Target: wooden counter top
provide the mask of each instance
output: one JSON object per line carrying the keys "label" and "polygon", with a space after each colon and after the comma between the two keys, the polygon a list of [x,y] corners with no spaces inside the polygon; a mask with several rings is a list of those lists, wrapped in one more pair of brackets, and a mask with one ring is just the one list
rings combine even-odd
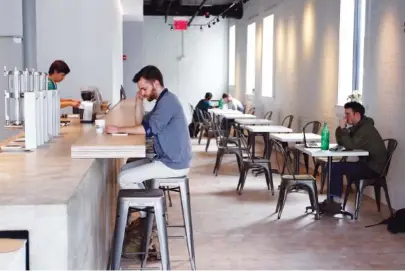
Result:
{"label": "wooden counter top", "polygon": [[0,205],[31,205],[54,204],[65,204],[73,194],[84,176],[94,161],[90,160],[83,161],[77,160],[72,160],[70,156],[70,146],[79,137],[87,132],[91,129],[92,125],[80,125],[78,121],[74,122],[70,125],[62,128],[60,137],[55,139],[43,146],[31,152],[0,152]]}
{"label": "wooden counter top", "polygon": [[[71,158],[118,158],[141,157],[145,157],[146,150],[145,143],[145,135],[114,136],[107,134],[97,134],[95,126],[83,136],[74,143],[71,148]],[[135,99],[130,99],[128,100],[124,100],[115,106],[105,117],[107,124],[122,126],[130,126],[135,124]]]}
{"label": "wooden counter top", "polygon": [[[71,125],[61,128],[61,135],[50,142],[31,152],[0,152],[0,205],[32,205],[55,204],[66,204],[75,191],[93,163],[95,159],[72,159],[71,154],[78,153],[79,158],[112,158],[145,157],[145,136],[124,136],[114,137],[110,135],[100,135],[96,134],[94,125],[88,124],[80,124],[78,120],[72,120]],[[131,125],[134,121],[134,100],[125,100],[113,108],[106,116],[107,123],[118,125]],[[72,149],[78,151],[73,153]]]}

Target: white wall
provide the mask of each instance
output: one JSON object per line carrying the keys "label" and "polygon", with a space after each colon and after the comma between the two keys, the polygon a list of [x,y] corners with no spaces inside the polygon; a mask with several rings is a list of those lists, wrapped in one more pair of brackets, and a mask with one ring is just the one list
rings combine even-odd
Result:
{"label": "white wall", "polygon": [[[22,43],[14,43],[12,36],[22,36],[22,0],[0,0],[0,67],[2,71],[5,65],[9,71],[15,67],[22,69],[23,64],[22,59]],[[12,130],[4,127],[5,114],[4,105],[4,94],[0,96],[0,141],[10,137],[20,132],[19,130]],[[1,72],[0,77],[0,92],[3,94],[3,90],[7,88],[7,79]]]}
{"label": "white wall", "polygon": [[[207,27],[203,32],[199,28],[191,28],[183,33],[180,31],[171,31],[168,25],[164,23],[164,17],[153,17],[145,16],[141,31],[133,24],[133,32],[130,25],[125,26],[124,46],[127,57],[127,62],[136,62],[136,64],[124,65],[129,69],[124,71],[124,78],[131,78],[137,72],[139,67],[146,65],[156,65],[163,73],[165,84],[169,90],[177,94],[182,103],[186,113],[190,113],[188,103],[196,104],[203,97],[206,92],[212,92],[215,100],[219,98],[223,92],[227,91],[228,39],[228,25],[227,21],[223,21],[208,29]],[[142,49],[136,52],[127,51],[127,49],[133,46],[131,43],[135,39],[142,40]],[[135,93],[136,86],[127,80],[129,85],[125,87],[129,93]],[[134,35],[142,31],[142,37],[127,37],[127,35]],[[181,58],[182,52],[182,34],[184,39],[184,58]],[[197,18],[193,23],[197,24],[201,22],[202,18]]]}
{"label": "white wall", "polygon": [[120,0],[71,0],[67,1],[61,0],[37,0],[37,35],[38,69],[47,71],[51,63],[56,59],[66,60],[72,71],[60,85],[62,97],[71,98],[80,98],[80,87],[88,85],[97,86],[105,99],[116,103],[119,98],[119,90],[122,83],[122,15],[120,8]]}
{"label": "white wall", "polygon": [[22,0],[0,0],[0,36],[11,35],[22,36]]}
{"label": "white wall", "polygon": [[[279,119],[291,113],[296,116],[292,127],[296,129],[311,120],[327,120],[334,131],[338,120],[335,107],[337,98],[339,18],[340,1],[332,0],[317,1],[313,0],[289,1],[269,0],[248,1],[244,19],[234,22],[237,26],[237,84],[234,95],[246,100],[253,100],[260,114],[270,110],[275,111],[273,116]],[[364,100],[368,115],[374,118],[377,126],[383,137],[395,137],[399,142],[399,146],[393,158],[389,175],[389,188],[394,208],[405,208],[405,183],[403,179],[405,168],[400,166],[405,154],[404,146],[405,131],[400,120],[405,117],[404,105],[405,97],[404,81],[405,55],[404,51],[405,45],[403,26],[405,10],[405,1],[401,0],[389,1],[369,0],[371,12],[368,16],[366,30],[364,90]],[[274,98],[261,98],[261,35],[262,19],[270,13],[275,13],[275,51]],[[257,30],[256,97],[245,97],[246,27],[252,20],[257,22]],[[267,8],[278,3],[281,3],[269,10]]]}

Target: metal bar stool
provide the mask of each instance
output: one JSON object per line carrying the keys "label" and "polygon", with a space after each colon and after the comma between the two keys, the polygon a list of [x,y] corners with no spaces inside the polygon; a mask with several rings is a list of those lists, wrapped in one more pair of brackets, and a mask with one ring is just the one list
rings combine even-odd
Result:
{"label": "metal bar stool", "polygon": [[[193,233],[190,198],[189,183],[189,179],[186,175],[181,177],[165,178],[159,178],[151,180],[151,186],[153,190],[159,188],[166,192],[172,191],[179,192],[181,200],[181,206],[183,218],[184,225],[178,226],[172,226],[168,225],[167,227],[183,227],[185,230],[188,251],[189,255],[189,259],[191,266],[192,270],[196,270],[195,261],[195,255]],[[146,241],[148,246],[151,238],[147,238]],[[171,198],[169,203],[171,207]]]}
{"label": "metal bar stool", "polygon": [[148,224],[147,228],[148,230],[146,238],[147,245],[145,250],[142,264],[142,268],[145,266],[148,253],[150,238],[152,231],[154,217],[156,216],[156,223],[160,245],[161,258],[162,266],[162,270],[171,270],[170,265],[167,230],[165,223],[165,200],[163,191],[158,189],[143,190],[133,189],[122,189],[119,193],[117,208],[117,213],[114,234],[110,270],[116,270],[120,269],[121,257],[123,246],[125,230],[127,223],[129,208],[136,209],[153,208],[154,212],[148,212]]}

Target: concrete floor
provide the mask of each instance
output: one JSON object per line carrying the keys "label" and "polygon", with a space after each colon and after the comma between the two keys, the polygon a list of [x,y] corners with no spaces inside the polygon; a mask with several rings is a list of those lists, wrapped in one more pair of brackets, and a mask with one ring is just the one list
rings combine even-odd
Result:
{"label": "concrete floor", "polygon": [[[309,203],[307,193],[295,193],[289,194],[283,214],[279,221],[274,213],[278,194],[278,189],[273,197],[267,189],[264,177],[256,177],[249,175],[245,185],[244,192],[241,196],[235,193],[239,175],[234,155],[225,156],[218,178],[212,174],[217,149],[212,143],[208,152],[204,151],[205,140],[200,146],[193,140],[194,155],[190,177],[191,194],[197,270],[242,270],[287,269],[405,269],[405,234],[394,235],[389,233],[383,225],[364,229],[365,225],[376,223],[389,216],[389,210],[383,205],[381,213],[377,212],[375,202],[365,198],[361,207],[360,216],[357,221],[339,216],[333,217],[322,216],[320,221],[314,220],[314,215],[305,213],[305,208]],[[190,269],[185,240],[169,240],[172,269],[181,270]],[[169,211],[169,221],[173,224],[178,224],[182,221],[179,201],[177,196],[173,194],[173,206]],[[128,259],[123,262],[125,269],[136,269]],[[279,175],[273,175],[275,187],[280,183]],[[182,233],[181,229],[169,229],[169,234]],[[346,209],[353,211],[353,196]],[[324,199],[325,195],[320,195],[320,201]],[[278,167],[274,161],[273,168]],[[155,263],[150,266],[160,266]]]}

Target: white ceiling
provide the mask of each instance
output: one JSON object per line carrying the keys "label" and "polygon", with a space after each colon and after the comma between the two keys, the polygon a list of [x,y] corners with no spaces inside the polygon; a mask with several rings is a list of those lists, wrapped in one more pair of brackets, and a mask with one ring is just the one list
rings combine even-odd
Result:
{"label": "white ceiling", "polygon": [[143,21],[143,0],[121,0],[122,5],[123,9],[123,17],[124,21]]}

